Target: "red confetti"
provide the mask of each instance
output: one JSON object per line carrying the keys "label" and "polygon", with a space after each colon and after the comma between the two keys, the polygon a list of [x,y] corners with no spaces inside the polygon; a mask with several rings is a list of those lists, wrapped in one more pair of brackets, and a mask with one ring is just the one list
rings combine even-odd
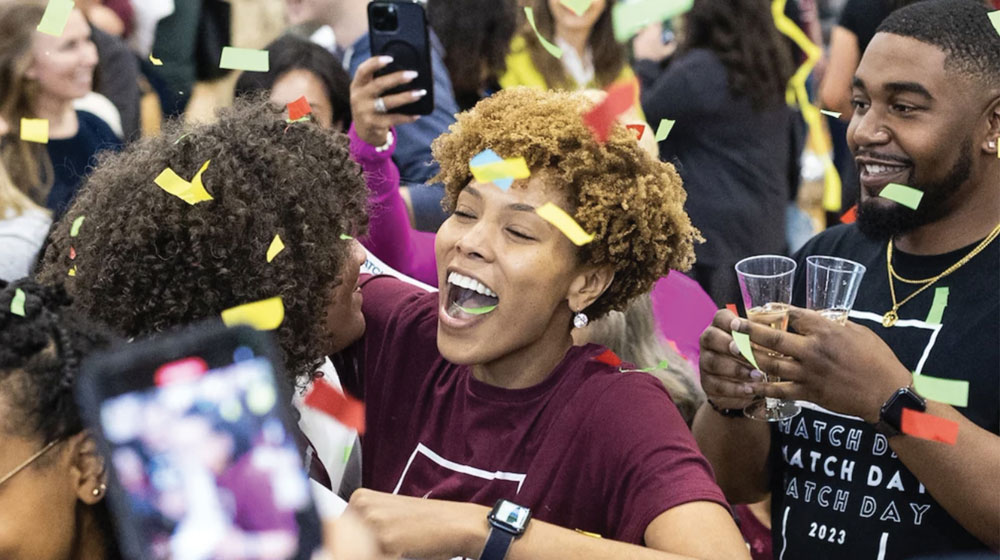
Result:
{"label": "red confetti", "polygon": [[69,258],[74,261],[76,257],[76,253],[75,248],[71,247],[70,250]]}
{"label": "red confetti", "polygon": [[910,409],[904,408],[902,412],[901,427],[902,432],[911,436],[952,445],[956,444],[959,426],[956,422]]}
{"label": "red confetti", "polygon": [[295,121],[311,113],[312,111],[311,107],[305,97],[303,96],[287,105],[289,113],[289,120]]}
{"label": "red confetti", "polygon": [[594,360],[616,367],[620,366],[623,362],[612,350],[606,349],[603,353],[593,358]]}
{"label": "red confetti", "polygon": [[842,215],[840,219],[841,223],[848,224],[854,223],[856,220],[857,205],[853,206]]}
{"label": "red confetti", "polygon": [[326,414],[349,428],[355,429],[359,434],[363,434],[365,430],[365,411],[364,404],[356,399],[339,391],[322,379],[316,379],[313,384],[313,388],[304,400],[305,404]]}
{"label": "red confetti", "polygon": [[643,136],[646,127],[641,124],[627,124],[625,127],[635,132],[637,137],[637,140],[641,140]]}
{"label": "red confetti", "polygon": [[728,303],[730,304],[726,304],[726,308],[730,311],[735,315],[739,316],[739,313],[736,305],[732,303]]}
{"label": "red confetti", "polygon": [[608,89],[606,98],[583,116],[584,123],[588,126],[594,136],[595,140],[602,144],[606,142],[617,117],[629,109],[636,101],[636,84],[633,80]]}

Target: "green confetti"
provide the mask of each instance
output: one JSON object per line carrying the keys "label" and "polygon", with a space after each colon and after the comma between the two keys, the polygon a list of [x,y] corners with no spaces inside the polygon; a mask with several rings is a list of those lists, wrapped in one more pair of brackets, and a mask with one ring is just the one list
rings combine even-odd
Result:
{"label": "green confetti", "polygon": [[557,58],[561,58],[563,54],[562,49],[550,42],[541,35],[536,26],[532,7],[525,7],[524,10],[526,17],[532,28],[535,32],[542,46],[553,56]]}
{"label": "green confetti", "polygon": [[351,453],[353,446],[353,444],[349,445],[348,445],[344,448],[343,461],[345,464],[348,463]]}
{"label": "green confetti", "polygon": [[620,42],[626,42],[641,29],[652,23],[665,21],[688,11],[692,8],[694,0],[639,0],[631,2],[617,2],[612,10],[613,25],[615,38]]}
{"label": "green confetti", "polygon": [[665,119],[661,119],[658,129],[655,136],[655,141],[660,142],[666,139],[671,131],[675,124],[674,120]]}
{"label": "green confetti", "polygon": [[460,310],[468,314],[473,315],[483,315],[491,312],[497,308],[497,305],[487,306],[476,308],[465,308],[461,306],[457,306]]}
{"label": "green confetti", "polygon": [[307,115],[294,120],[289,119],[285,119],[287,124],[292,124],[297,123],[306,122],[311,120],[311,116]]}
{"label": "green confetti", "polygon": [[915,373],[913,379],[913,386],[919,394],[926,398],[954,406],[967,407],[968,403],[969,381],[940,378]]}
{"label": "green confetti", "polygon": [[15,315],[25,317],[25,303],[26,295],[19,287],[15,292],[10,304],[10,312]]}
{"label": "green confetti", "polygon": [[622,373],[631,372],[635,372],[650,373],[655,371],[666,370],[668,367],[668,362],[665,358],[656,365],[652,367],[637,369],[622,370],[621,369]]}
{"label": "green confetti", "polygon": [[945,307],[947,306],[949,294],[949,287],[937,287],[935,290],[934,298],[928,315],[925,322],[929,324],[941,324],[941,321]]}
{"label": "green confetti", "polygon": [[85,216],[78,216],[73,222],[71,226],[70,235],[72,237],[78,236],[80,230],[83,223],[85,219]]}
{"label": "green confetti", "polygon": [[219,66],[224,69],[229,69],[260,72],[265,72],[269,71],[269,62],[268,51],[264,50],[241,48],[227,46],[223,48]]}
{"label": "green confetti", "polygon": [[50,0],[46,8],[42,18],[37,27],[38,31],[57,37],[61,36],[68,20],[74,8],[74,4],[73,0]]}
{"label": "green confetti", "polygon": [[354,238],[346,234],[340,234],[340,236],[339,236],[341,240],[353,240]]}
{"label": "green confetti", "polygon": [[749,335],[738,331],[732,331],[732,335],[737,344],[742,355],[753,365],[755,369],[760,369],[753,353]]}
{"label": "green confetti", "polygon": [[582,16],[589,9],[593,2],[593,0],[561,0],[561,4],[562,4],[574,12],[578,16]]}
{"label": "green confetti", "polygon": [[1000,33],[1000,10],[996,10],[989,13],[989,18],[991,23],[999,35]]}
{"label": "green confetti", "polygon": [[924,192],[908,186],[895,183],[891,183],[882,189],[878,196],[892,200],[915,211],[919,206]]}

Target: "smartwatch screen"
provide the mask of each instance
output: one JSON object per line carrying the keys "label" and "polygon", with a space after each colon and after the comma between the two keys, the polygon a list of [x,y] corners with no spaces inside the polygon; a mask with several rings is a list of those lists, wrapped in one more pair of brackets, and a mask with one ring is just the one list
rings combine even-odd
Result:
{"label": "smartwatch screen", "polygon": [[530,516],[530,509],[518,505],[512,502],[505,500],[501,500],[496,505],[491,519],[496,523],[504,526],[511,532],[519,534],[523,532]]}

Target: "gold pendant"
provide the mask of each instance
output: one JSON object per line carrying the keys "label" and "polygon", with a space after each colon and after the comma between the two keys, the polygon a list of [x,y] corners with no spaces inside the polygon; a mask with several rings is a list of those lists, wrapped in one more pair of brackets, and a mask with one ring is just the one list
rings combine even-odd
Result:
{"label": "gold pendant", "polygon": [[885,328],[890,328],[895,325],[898,319],[898,316],[894,308],[884,314],[883,318],[882,323]]}

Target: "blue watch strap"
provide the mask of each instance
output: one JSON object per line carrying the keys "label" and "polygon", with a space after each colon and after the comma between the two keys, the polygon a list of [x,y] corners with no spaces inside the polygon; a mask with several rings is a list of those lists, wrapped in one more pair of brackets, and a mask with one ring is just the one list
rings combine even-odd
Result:
{"label": "blue watch strap", "polygon": [[483,550],[478,560],[504,560],[510,547],[515,539],[515,535],[494,526],[491,528]]}

